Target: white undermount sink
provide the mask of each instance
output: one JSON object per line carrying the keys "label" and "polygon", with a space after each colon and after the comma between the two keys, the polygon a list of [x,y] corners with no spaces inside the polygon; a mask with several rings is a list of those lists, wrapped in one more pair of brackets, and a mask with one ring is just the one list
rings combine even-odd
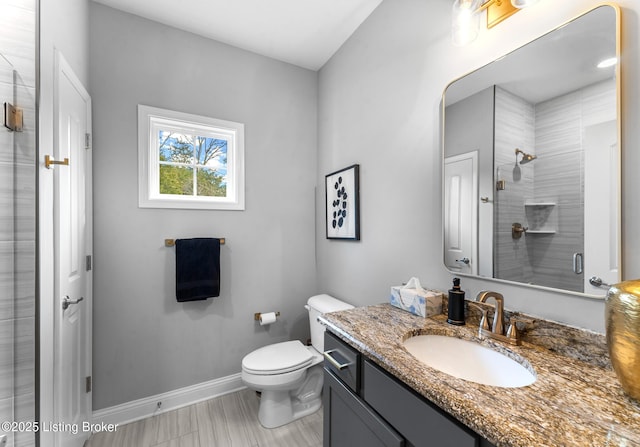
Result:
{"label": "white undermount sink", "polygon": [[531,371],[521,364],[505,355],[472,341],[457,338],[450,336],[428,334],[413,336],[403,342],[404,347],[417,359],[428,366],[455,377],[477,383],[499,387],[515,388],[529,385],[535,382],[536,376]]}

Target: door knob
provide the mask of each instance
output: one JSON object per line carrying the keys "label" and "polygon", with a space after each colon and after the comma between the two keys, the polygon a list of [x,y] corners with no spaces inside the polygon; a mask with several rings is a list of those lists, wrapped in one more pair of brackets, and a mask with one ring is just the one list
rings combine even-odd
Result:
{"label": "door knob", "polygon": [[465,257],[464,258],[455,260],[455,262],[462,263],[466,265],[469,265],[470,261],[470,259]]}
{"label": "door knob", "polygon": [[594,276],[589,279],[590,284],[595,287],[609,288],[613,286],[612,285],[604,282],[600,277]]}
{"label": "door knob", "polygon": [[81,297],[75,300],[72,300],[68,297],[70,296],[65,296],[62,301],[62,309],[65,310],[71,305],[76,304],[77,304],[83,300],[84,298],[85,297]]}

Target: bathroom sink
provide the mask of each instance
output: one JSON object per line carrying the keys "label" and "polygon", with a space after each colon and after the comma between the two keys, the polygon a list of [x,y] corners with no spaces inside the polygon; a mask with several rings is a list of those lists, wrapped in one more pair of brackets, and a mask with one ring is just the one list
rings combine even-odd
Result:
{"label": "bathroom sink", "polygon": [[455,377],[477,383],[499,387],[515,388],[529,385],[535,382],[536,376],[526,367],[505,355],[472,341],[460,339],[455,337],[428,334],[409,337],[403,344],[410,354],[428,366]]}

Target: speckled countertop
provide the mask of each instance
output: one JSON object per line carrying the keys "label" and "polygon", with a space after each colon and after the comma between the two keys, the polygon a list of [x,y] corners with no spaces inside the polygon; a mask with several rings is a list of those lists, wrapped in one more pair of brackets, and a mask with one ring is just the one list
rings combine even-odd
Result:
{"label": "speckled countertop", "polygon": [[604,336],[519,314],[506,314],[516,318],[523,342],[521,346],[508,346],[496,341],[485,340],[479,341],[518,360],[528,362],[535,371],[538,379],[531,385],[520,388],[501,388],[479,384],[456,378],[431,368],[418,361],[403,347],[402,341],[411,336],[430,333],[477,340],[478,311],[471,310],[465,326],[447,325],[445,314],[423,319],[385,304],[325,314],[318,319],[332,332],[396,377],[498,447],[588,446],[601,447],[614,446],[621,447],[640,446],[640,404],[625,395],[609,363]]}

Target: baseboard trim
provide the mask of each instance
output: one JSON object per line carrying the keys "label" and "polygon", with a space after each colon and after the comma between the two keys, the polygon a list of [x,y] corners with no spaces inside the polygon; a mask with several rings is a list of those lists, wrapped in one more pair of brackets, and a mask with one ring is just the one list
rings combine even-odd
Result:
{"label": "baseboard trim", "polygon": [[[240,372],[233,375],[163,393],[95,411],[92,414],[94,423],[115,424],[122,425],[166,412],[246,388],[242,382]],[[156,406],[161,401],[161,407]]]}

